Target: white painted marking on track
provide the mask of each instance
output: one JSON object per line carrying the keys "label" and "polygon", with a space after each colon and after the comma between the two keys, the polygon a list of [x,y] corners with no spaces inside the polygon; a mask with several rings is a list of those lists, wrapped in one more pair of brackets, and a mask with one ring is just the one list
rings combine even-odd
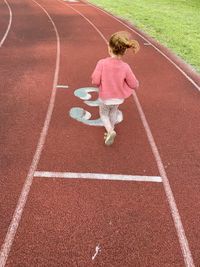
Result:
{"label": "white painted marking on track", "polygon": [[93,261],[101,250],[100,245],[98,244],[95,249],[95,253],[92,257],[92,259]]}
{"label": "white painted marking on track", "polygon": [[77,0],[64,0],[64,2],[68,2],[73,3],[80,2]]}
{"label": "white painted marking on track", "polygon": [[125,181],[129,181],[148,182],[162,182],[162,178],[159,176],[145,176],[133,175],[113,174],[92,173],[83,173],[63,172],[55,172],[41,171],[37,171],[34,173],[34,177],[53,178],[63,178],[68,179],[72,178],[77,179],[89,179],[106,180]]}
{"label": "white painted marking on track", "polygon": [[[189,245],[181,219],[173,194],[167,175],[165,171],[163,163],[157,147],[153,137],[152,133],[145,116],[144,112],[135,92],[133,94],[140,117],[147,135],[148,140],[150,145],[157,164],[158,169],[163,180],[164,188],[169,205],[172,216],[178,237],[181,249],[185,264],[188,267],[194,267],[193,257],[190,250]],[[165,57],[176,67],[180,70],[185,77],[200,91],[200,87],[180,68],[169,58],[156,47],[152,44],[155,49]],[[61,2],[66,5],[87,20],[91,24],[94,29],[96,29],[99,34],[107,44],[107,40],[101,31],[87,18],[80,12],[73,8],[69,5]],[[100,9],[93,5],[89,4],[88,5],[93,7],[110,16],[140,36],[146,41],[149,42],[147,39],[122,22],[118,19],[103,10]]]}
{"label": "white painted marking on track", "polygon": [[33,179],[34,173],[37,168],[38,163],[41,155],[46,138],[50,123],[54,106],[56,94],[57,91],[56,86],[58,82],[58,77],[60,62],[60,40],[58,32],[56,27],[52,19],[48,13],[40,4],[33,0],[32,1],[36,4],[44,11],[52,24],[56,35],[57,49],[55,69],[54,75],[53,86],[49,104],[44,123],[39,139],[33,159],[26,178],[15,210],[10,224],[3,244],[1,248],[0,255],[0,267],[4,267],[5,265],[14,240],[16,232],[18,228],[27,199],[29,194]]}
{"label": "white painted marking on track", "polygon": [[145,42],[144,45],[145,46],[152,46],[152,44],[150,43]]}
{"label": "white painted marking on track", "polygon": [[67,85],[57,85],[56,88],[61,88],[68,89],[70,87]]}
{"label": "white painted marking on track", "polygon": [[6,3],[6,4],[9,10],[9,21],[7,29],[1,41],[0,42],[0,48],[2,46],[8,34],[11,27],[12,19],[12,11],[9,5],[6,0],[3,1]]}

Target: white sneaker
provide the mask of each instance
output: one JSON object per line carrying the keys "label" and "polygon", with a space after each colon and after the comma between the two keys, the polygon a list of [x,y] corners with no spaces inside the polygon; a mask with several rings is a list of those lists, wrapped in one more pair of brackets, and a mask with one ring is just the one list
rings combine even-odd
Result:
{"label": "white sneaker", "polygon": [[104,140],[106,140],[108,133],[106,131],[104,134]]}
{"label": "white sneaker", "polygon": [[106,137],[105,141],[105,145],[109,146],[112,145],[116,136],[116,132],[114,130],[110,132],[109,132]]}

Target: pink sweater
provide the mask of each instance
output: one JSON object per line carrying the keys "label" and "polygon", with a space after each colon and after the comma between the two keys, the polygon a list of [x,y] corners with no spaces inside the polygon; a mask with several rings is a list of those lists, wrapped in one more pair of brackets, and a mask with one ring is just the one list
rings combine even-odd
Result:
{"label": "pink sweater", "polygon": [[109,58],[102,59],[98,62],[94,71],[92,75],[92,84],[96,85],[99,89],[99,95],[100,99],[104,100],[114,98],[120,99],[124,99],[128,97],[132,94],[134,88],[135,90],[139,85],[139,83],[132,71],[129,65],[121,60],[116,58],[108,57]]}

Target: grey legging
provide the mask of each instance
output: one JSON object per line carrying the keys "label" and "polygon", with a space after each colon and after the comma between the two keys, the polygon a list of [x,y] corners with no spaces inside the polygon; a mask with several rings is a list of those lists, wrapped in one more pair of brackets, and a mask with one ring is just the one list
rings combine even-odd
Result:
{"label": "grey legging", "polygon": [[119,117],[122,116],[121,110],[120,112],[118,109],[119,105],[106,105],[102,103],[101,103],[99,107],[99,111],[100,117],[107,132],[110,132],[114,130],[114,127],[117,122],[122,119],[117,118]]}

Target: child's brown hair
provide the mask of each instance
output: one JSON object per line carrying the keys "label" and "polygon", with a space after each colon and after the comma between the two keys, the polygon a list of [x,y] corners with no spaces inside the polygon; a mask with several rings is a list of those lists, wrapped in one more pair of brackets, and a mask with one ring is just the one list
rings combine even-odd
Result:
{"label": "child's brown hair", "polygon": [[112,52],[116,55],[124,55],[126,49],[130,48],[132,49],[134,53],[136,53],[138,52],[140,47],[139,48],[139,43],[135,40],[131,39],[131,35],[128,32],[124,31],[120,31],[115,33],[111,36],[111,37],[109,41],[109,45],[112,50]]}

